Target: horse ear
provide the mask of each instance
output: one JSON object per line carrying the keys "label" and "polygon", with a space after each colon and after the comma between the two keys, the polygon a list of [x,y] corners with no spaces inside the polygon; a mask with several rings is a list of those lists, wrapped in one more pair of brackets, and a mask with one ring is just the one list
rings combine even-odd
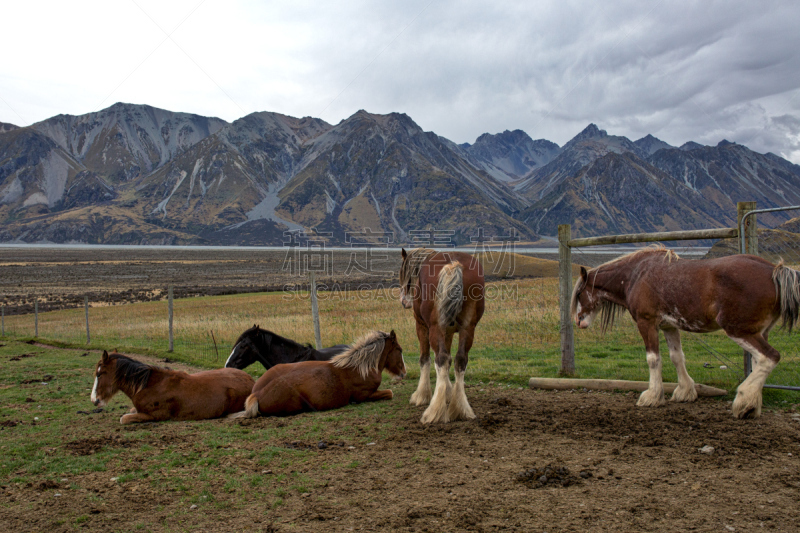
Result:
{"label": "horse ear", "polygon": [[580,273],[582,278],[584,282],[588,282],[588,273],[585,267],[581,266],[580,269]]}
{"label": "horse ear", "polygon": [[396,335],[394,330],[392,329],[389,335],[389,338],[393,340],[397,339],[396,338]]}
{"label": "horse ear", "polygon": [[105,350],[104,349],[102,356],[102,362],[105,363],[109,360],[109,356],[107,351]]}
{"label": "horse ear", "polygon": [[403,259],[405,259],[407,257],[407,253],[405,249],[403,248],[401,248],[401,254]]}

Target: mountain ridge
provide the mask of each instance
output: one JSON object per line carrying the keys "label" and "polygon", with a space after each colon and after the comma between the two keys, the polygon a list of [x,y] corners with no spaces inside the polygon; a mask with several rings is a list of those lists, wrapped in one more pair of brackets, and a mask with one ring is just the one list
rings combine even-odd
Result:
{"label": "mountain ridge", "polygon": [[[395,243],[420,243],[420,236],[444,232],[453,244],[467,244],[479,235],[500,236],[512,232],[527,241],[556,233],[557,223],[574,223],[573,235],[617,231],[644,231],[732,225],[736,201],[755,200],[761,208],[800,203],[800,167],[774,154],[759,154],[742,145],[723,140],[714,147],[688,142],[677,148],[649,134],[635,141],[608,133],[592,122],[561,147],[545,139],[534,140],[521,129],[479,135],[475,142],[458,144],[421,128],[405,113],[372,114],[362,109],[335,125],[313,117],[298,118],[267,111],[252,113],[229,123],[217,118],[163,110],[149,106],[120,103],[87,115],[59,115],[24,128],[0,124],[0,241],[48,242],[278,244],[285,242],[287,230],[315,233],[330,244],[345,244],[368,227],[378,241],[392,234]],[[778,224],[787,218],[776,215],[758,219]]]}

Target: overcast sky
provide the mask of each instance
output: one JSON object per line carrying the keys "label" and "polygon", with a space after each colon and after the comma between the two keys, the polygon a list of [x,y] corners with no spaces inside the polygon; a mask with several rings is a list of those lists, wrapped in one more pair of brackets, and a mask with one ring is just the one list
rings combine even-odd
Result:
{"label": "overcast sky", "polygon": [[535,139],[545,138],[562,145],[591,122],[611,133],[635,139],[650,133],[676,146],[690,140],[712,145],[725,138],[761,152],[773,151],[800,165],[800,2],[740,1],[505,1],[405,0],[398,2],[362,1],[300,1],[138,0],[49,2],[30,0],[3,2],[2,59],[0,63],[0,121],[24,126],[61,113],[76,115],[96,111],[121,101],[234,120],[257,110],[318,117],[335,124],[362,108],[374,113],[405,112],[422,127],[459,143],[473,142],[480,134],[522,129]]}

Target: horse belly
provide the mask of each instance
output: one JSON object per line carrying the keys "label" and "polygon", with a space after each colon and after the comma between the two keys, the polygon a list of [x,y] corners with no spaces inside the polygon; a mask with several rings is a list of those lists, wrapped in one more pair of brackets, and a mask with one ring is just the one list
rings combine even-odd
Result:
{"label": "horse belly", "polygon": [[678,329],[689,332],[698,333],[705,333],[715,331],[720,329],[719,325],[716,321],[705,316],[686,316],[676,309],[669,313],[664,313],[660,315],[659,327],[662,329]]}
{"label": "horse belly", "polygon": [[170,418],[177,420],[199,420],[217,418],[243,410],[245,401],[252,389],[253,378],[247,375],[249,379],[244,379],[240,376],[225,377],[216,381],[198,380],[188,380],[179,387],[172,391],[171,398],[166,402],[170,413]]}

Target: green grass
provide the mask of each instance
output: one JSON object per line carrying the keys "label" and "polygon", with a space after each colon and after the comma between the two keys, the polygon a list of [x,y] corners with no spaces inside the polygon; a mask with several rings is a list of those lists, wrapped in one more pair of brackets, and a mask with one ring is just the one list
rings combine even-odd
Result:
{"label": "green grass", "polygon": [[[103,348],[161,356],[207,368],[218,367],[224,362],[238,333],[255,323],[301,342],[313,342],[313,330],[307,293],[288,294],[280,292],[180,299],[175,301],[175,350],[168,354],[166,302],[152,302],[90,309],[93,348]],[[477,329],[467,374],[467,381],[504,383],[514,386],[526,386],[529,377],[558,377],[561,355],[556,279],[543,278],[496,282],[488,285],[486,311]],[[320,293],[320,309],[323,344],[349,343],[370,329],[396,330],[403,346],[410,378],[419,377],[419,350],[412,313],[402,308],[388,290],[345,293]],[[575,331],[577,377],[615,379],[648,380],[648,372],[642,341],[629,316],[625,315],[606,336],[596,328]],[[696,381],[733,391],[743,377],[741,349],[721,332],[699,336],[683,334],[688,371]],[[83,310],[66,310],[39,314],[39,339],[59,345],[86,348]],[[797,333],[790,335],[783,331],[773,331],[770,341],[784,356],[768,383],[800,385],[800,372],[797,367]],[[32,316],[6,317],[6,330],[19,339],[30,339]],[[664,380],[676,381],[675,372],[662,337]],[[796,393],[771,391],[766,396],[769,401],[796,400]],[[247,370],[257,376],[264,371],[261,365],[255,364]],[[217,343],[216,351],[211,339],[212,330]]]}
{"label": "green grass", "polygon": [[[43,348],[5,339],[0,344],[0,460],[0,485],[36,486],[48,480],[58,483],[58,488],[47,491],[78,494],[87,503],[103,504],[104,492],[91,492],[96,487],[124,486],[127,490],[150,488],[170,499],[200,506],[211,503],[227,508],[251,505],[256,495],[269,508],[281,506],[285,499],[316,490],[327,481],[318,477],[322,472],[304,472],[304,464],[312,453],[280,445],[298,440],[313,446],[321,440],[359,444],[374,441],[389,427],[399,411],[407,409],[407,397],[414,384],[408,381],[397,387],[405,397],[405,401],[354,405],[335,414],[327,413],[319,417],[303,416],[278,420],[270,427],[252,428],[225,420],[165,423],[154,426],[121,426],[117,420],[131,405],[123,393],[114,398],[102,413],[93,413],[89,397],[96,356],[82,356],[83,351]],[[91,524],[94,517],[86,513],[86,507],[77,506],[60,518],[76,527]],[[23,353],[32,355],[17,361],[9,359]],[[45,375],[54,376],[48,381],[41,381]]]}

